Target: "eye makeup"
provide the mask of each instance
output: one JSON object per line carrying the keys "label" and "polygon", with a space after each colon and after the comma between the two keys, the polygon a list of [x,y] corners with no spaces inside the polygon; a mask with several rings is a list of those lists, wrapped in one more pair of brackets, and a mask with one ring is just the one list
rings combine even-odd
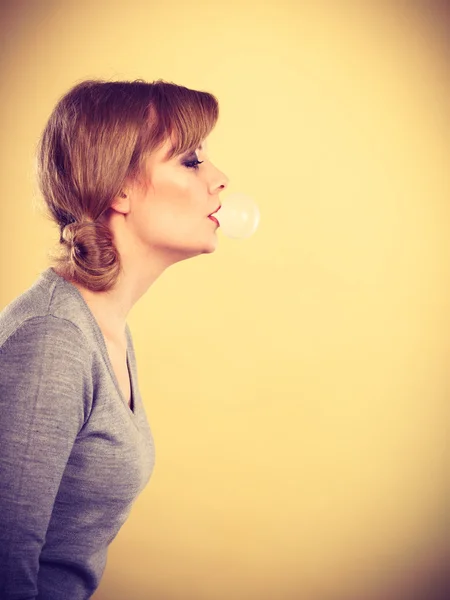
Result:
{"label": "eye makeup", "polygon": [[[182,163],[186,168],[190,168],[195,170],[199,170],[199,165],[203,163],[205,161],[199,161],[196,153],[195,152],[191,152],[186,155],[182,158]],[[201,149],[201,147],[198,148]]]}

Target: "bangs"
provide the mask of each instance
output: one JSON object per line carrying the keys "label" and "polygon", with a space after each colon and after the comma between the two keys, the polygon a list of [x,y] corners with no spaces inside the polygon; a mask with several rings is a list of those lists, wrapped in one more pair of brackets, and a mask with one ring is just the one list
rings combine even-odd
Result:
{"label": "bangs", "polygon": [[202,142],[210,133],[216,125],[219,115],[219,106],[217,98],[210,93],[193,90],[158,80],[154,85],[151,103],[151,111],[154,115],[153,124],[153,141],[158,147],[169,137],[173,144],[165,157],[165,161],[182,154],[193,151],[199,147]]}

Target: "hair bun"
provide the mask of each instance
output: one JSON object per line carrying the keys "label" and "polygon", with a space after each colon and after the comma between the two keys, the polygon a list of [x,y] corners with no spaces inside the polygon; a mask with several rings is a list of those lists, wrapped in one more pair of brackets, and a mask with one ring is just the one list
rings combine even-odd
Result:
{"label": "hair bun", "polygon": [[107,225],[90,219],[70,223],[63,227],[61,234],[61,241],[65,247],[70,264],[70,272],[76,276],[76,280],[83,284],[88,284],[92,290],[100,290],[104,289],[105,282],[110,283],[116,280],[120,269],[120,259],[111,231]]}

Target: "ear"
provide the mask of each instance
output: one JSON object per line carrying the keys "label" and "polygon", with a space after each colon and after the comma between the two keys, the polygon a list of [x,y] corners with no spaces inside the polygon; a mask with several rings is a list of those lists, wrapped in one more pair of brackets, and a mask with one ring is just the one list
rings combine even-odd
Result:
{"label": "ear", "polygon": [[125,191],[120,191],[119,195],[115,196],[110,206],[111,209],[122,214],[128,214],[130,211],[130,201],[129,194]]}

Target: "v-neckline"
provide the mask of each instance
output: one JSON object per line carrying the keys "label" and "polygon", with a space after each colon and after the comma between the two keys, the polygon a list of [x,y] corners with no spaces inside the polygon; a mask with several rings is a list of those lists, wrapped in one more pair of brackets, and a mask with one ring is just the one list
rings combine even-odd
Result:
{"label": "v-neckline", "polygon": [[128,348],[128,340],[127,343],[126,359],[128,375],[130,383],[130,403],[126,402],[126,404],[132,414],[135,415],[135,399],[134,388],[133,377],[131,371]]}
{"label": "v-neckline", "polygon": [[117,391],[127,412],[134,417],[136,416],[136,400],[134,380],[130,361],[129,350],[130,342],[127,331],[126,334],[127,341],[126,358],[127,369],[130,382],[131,399],[129,405],[123,394],[114,370],[107,347],[104,335],[99,326],[98,323],[88,305],[79,291],[75,286],[71,286],[77,291],[89,313],[89,315],[92,321],[97,335],[101,342],[103,352],[102,353]]}

